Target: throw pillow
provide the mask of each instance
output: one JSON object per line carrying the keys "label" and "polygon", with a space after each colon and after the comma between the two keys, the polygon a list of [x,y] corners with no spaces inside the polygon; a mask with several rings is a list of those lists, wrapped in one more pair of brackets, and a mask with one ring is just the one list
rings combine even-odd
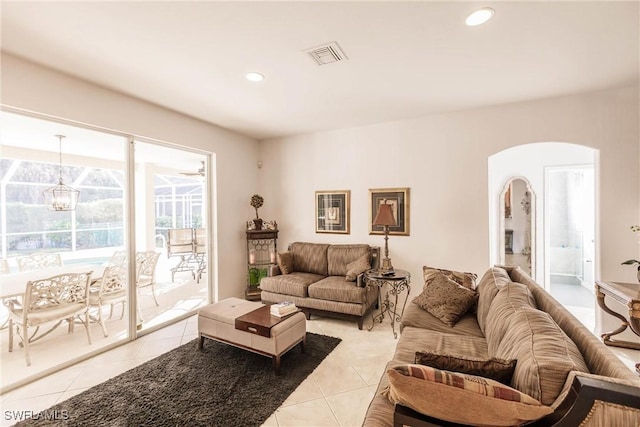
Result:
{"label": "throw pillow", "polygon": [[293,254],[289,252],[277,253],[277,264],[282,274],[286,275],[293,271]]}
{"label": "throw pillow", "polygon": [[463,286],[469,289],[474,289],[477,277],[477,275],[473,273],[452,271],[452,270],[443,269],[425,266],[423,266],[423,270],[424,286],[426,286],[436,277],[439,272],[443,274],[450,279]]}
{"label": "throw pillow", "polygon": [[476,292],[465,287],[448,278],[443,273],[438,273],[428,286],[424,288],[422,293],[412,301],[449,326],[454,326],[457,321],[474,305],[477,299]]}
{"label": "throw pillow", "polygon": [[[382,393],[394,404],[401,404],[426,415],[450,422],[472,425],[511,426],[538,419],[553,412],[552,408],[541,405],[538,401],[527,395],[496,381],[478,376],[449,372],[421,365],[403,365],[387,370],[389,385]],[[465,408],[465,410],[452,410],[452,408]]]}
{"label": "throw pillow", "polygon": [[497,358],[484,359],[468,357],[468,356],[463,357],[446,354],[441,354],[417,351],[415,354],[415,363],[418,364],[432,367],[437,369],[475,375],[492,379],[508,385],[511,381],[512,376],[516,365],[517,360],[508,360]]}
{"label": "throw pillow", "polygon": [[344,280],[352,282],[357,280],[358,275],[370,269],[369,256],[370,255],[366,254],[361,256],[355,260],[347,264],[347,272]]}

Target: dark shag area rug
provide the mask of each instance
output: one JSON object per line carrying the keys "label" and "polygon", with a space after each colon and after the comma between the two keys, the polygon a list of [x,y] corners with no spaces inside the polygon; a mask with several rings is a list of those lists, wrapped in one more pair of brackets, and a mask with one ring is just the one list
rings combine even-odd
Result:
{"label": "dark shag area rug", "polygon": [[33,419],[21,422],[17,426],[240,426],[260,426],[340,342],[339,338],[307,333],[306,350],[302,353],[299,345],[281,357],[281,374],[276,376],[273,370],[271,358],[206,339],[202,351],[196,350],[197,339],[192,341],[77,395],[42,412],[50,417],[57,414],[57,420]]}

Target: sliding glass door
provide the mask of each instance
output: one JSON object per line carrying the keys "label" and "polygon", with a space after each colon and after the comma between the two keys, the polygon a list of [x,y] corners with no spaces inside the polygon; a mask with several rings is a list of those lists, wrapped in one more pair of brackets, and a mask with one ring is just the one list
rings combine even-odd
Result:
{"label": "sliding glass door", "polygon": [[[209,301],[209,202],[207,184],[212,164],[210,154],[148,140],[136,140],[131,136],[5,110],[1,111],[2,131],[0,166],[0,249],[2,262],[0,272],[0,314],[1,388],[3,392],[27,383],[52,371],[136,338],[140,334],[187,316]],[[38,328],[15,327],[24,310],[38,310],[38,304],[29,304],[28,282],[77,273],[90,273],[87,302],[90,319],[88,326],[91,344],[86,332],[86,317],[43,324]],[[64,194],[54,202],[42,193],[62,183],[67,190],[80,191],[77,206],[68,206]],[[9,319],[13,333],[13,349],[9,352]],[[28,340],[29,365],[22,339]],[[173,245],[176,235],[181,235],[181,246]]]}
{"label": "sliding glass door", "polygon": [[139,264],[137,268],[141,276],[138,282],[138,329],[144,330],[181,317],[206,304],[208,300],[208,279],[207,208],[208,203],[206,183],[208,156],[188,150],[135,140],[135,186],[137,195],[135,205],[136,255]]}

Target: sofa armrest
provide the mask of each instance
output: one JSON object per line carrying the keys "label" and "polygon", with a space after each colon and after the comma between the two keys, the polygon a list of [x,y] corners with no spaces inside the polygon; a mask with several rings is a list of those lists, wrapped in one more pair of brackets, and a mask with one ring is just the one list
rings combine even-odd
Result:
{"label": "sofa armrest", "polygon": [[276,265],[270,265],[268,269],[268,277],[276,276],[281,274],[281,272],[279,267],[276,263]]}
{"label": "sofa armrest", "polygon": [[[591,425],[640,425],[640,388],[635,386],[611,381],[608,377],[586,374],[575,374],[568,393],[553,413],[527,425],[529,427],[553,426],[558,427],[573,427],[584,424]],[[430,427],[437,426],[453,427],[460,425],[427,416],[401,405],[396,405],[394,412],[394,426]]]}

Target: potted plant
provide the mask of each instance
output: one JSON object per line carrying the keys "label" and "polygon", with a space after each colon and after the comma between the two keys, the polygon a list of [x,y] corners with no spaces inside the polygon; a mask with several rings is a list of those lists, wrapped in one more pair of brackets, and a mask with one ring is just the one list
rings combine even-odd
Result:
{"label": "potted plant", "polygon": [[250,203],[251,205],[255,210],[256,214],[256,218],[253,220],[254,224],[256,230],[261,230],[262,228],[263,221],[259,216],[258,209],[263,206],[264,201],[263,197],[257,194],[256,194],[251,197]]}
{"label": "potted plant", "polygon": [[[630,259],[620,263],[623,265],[637,265],[637,276],[639,283],[640,281],[640,261],[635,259]],[[631,226],[632,233],[633,232],[640,232],[640,226],[634,225],[635,226]]]}

